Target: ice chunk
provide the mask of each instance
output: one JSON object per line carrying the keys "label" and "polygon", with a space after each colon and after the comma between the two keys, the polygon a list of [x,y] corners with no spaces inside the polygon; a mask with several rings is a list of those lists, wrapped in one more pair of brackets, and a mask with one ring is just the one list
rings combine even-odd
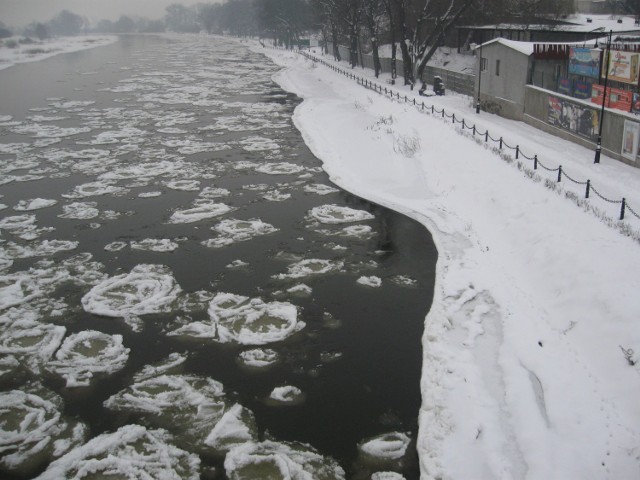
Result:
{"label": "ice chunk", "polygon": [[71,447],[83,443],[87,432],[84,425],[68,419],[62,415],[63,401],[59,396],[39,386],[33,385],[28,387],[28,391],[14,390],[0,393],[0,469],[21,476],[31,474],[44,464],[63,454]]}
{"label": "ice chunk", "polygon": [[391,279],[392,282],[398,284],[396,285],[411,287],[415,287],[418,283],[416,279],[410,277],[405,275],[394,275]]}
{"label": "ice chunk", "polygon": [[35,198],[36,199],[22,200],[14,207],[14,210],[19,211],[30,211],[37,210],[49,207],[57,204],[57,200],[53,199],[49,199]]}
{"label": "ice chunk", "polygon": [[230,450],[225,459],[224,465],[227,477],[231,480],[291,479],[310,480],[340,480],[345,478],[345,472],[333,459],[324,457],[318,453],[310,446],[303,444],[265,441],[260,443],[247,442]]}
{"label": "ice chunk", "polygon": [[119,241],[115,241],[105,245],[104,249],[107,251],[114,252],[119,251],[127,247],[127,243],[125,242]]}
{"label": "ice chunk", "polygon": [[194,207],[188,209],[175,211],[169,219],[169,223],[191,223],[219,216],[228,213],[233,210],[232,207],[222,203],[215,203],[208,199],[199,199],[194,202]]}
{"label": "ice chunk", "polygon": [[66,327],[42,323],[30,318],[23,318],[14,322],[0,334],[0,354],[10,354],[18,359],[34,373],[39,373],[43,364],[48,361],[61,344],[66,332]]}
{"label": "ice chunk", "polygon": [[361,285],[377,288],[382,286],[382,280],[380,277],[374,276],[362,276],[357,279],[357,283]]}
{"label": "ice chunk", "polygon": [[372,473],[371,480],[405,480],[404,476],[398,473],[389,471],[384,471],[386,472],[377,472],[373,474]]}
{"label": "ice chunk", "polygon": [[227,452],[236,445],[255,440],[257,430],[254,417],[252,412],[238,404],[235,404],[225,412],[206,438],[204,443],[209,446],[220,452]]}
{"label": "ice chunk", "polygon": [[165,374],[175,373],[180,370],[188,358],[186,354],[181,354],[173,352],[167,358],[156,364],[151,365],[147,365],[139,372],[134,377],[134,381],[138,382]]}
{"label": "ice chunk", "polygon": [[109,335],[95,330],[86,330],[69,336],[64,341],[55,356],[55,360],[49,362],[46,368],[52,372],[63,377],[66,381],[66,387],[73,387],[88,386],[95,375],[111,374],[123,368],[128,360],[130,349],[123,346],[121,335]]}
{"label": "ice chunk", "polygon": [[111,182],[103,181],[98,181],[96,182],[92,182],[76,186],[71,193],[61,195],[66,198],[75,199],[85,198],[93,196],[114,195],[125,193],[126,189],[112,185]]}
{"label": "ice chunk", "polygon": [[390,460],[399,460],[405,455],[410,442],[410,437],[404,433],[400,432],[393,432],[380,435],[366,440],[358,445],[359,451],[367,457],[372,457],[373,459]]}
{"label": "ice chunk", "polygon": [[226,268],[233,269],[238,268],[245,267],[249,265],[249,263],[245,262],[240,259],[233,260],[230,264],[226,265]]}
{"label": "ice chunk", "polygon": [[194,375],[161,375],[137,382],[109,398],[104,404],[107,409],[140,415],[146,422],[158,427],[166,428],[174,434],[177,444],[201,451],[204,447],[204,441],[223,416],[227,405],[222,384],[210,378]]}
{"label": "ice chunk", "polygon": [[42,294],[41,290],[35,282],[30,276],[21,274],[13,274],[0,277],[0,310],[15,306],[29,301],[37,297]]}
{"label": "ice chunk", "polygon": [[344,262],[340,261],[327,260],[323,259],[304,259],[287,267],[287,274],[282,274],[274,275],[273,278],[280,279],[292,279],[305,277],[313,275],[320,275],[339,271],[344,267]]}
{"label": "ice chunk", "polygon": [[249,240],[255,237],[272,233],[279,231],[274,226],[259,219],[244,220],[226,219],[211,228],[220,235],[216,238],[202,242],[204,246],[213,247],[221,247],[229,245],[235,242]]}
{"label": "ice chunk", "polygon": [[138,242],[134,241],[131,242],[131,248],[135,250],[139,250],[159,252],[172,252],[178,248],[178,244],[174,242],[169,239],[154,239],[148,238]]}
{"label": "ice chunk", "polygon": [[19,234],[22,232],[35,228],[36,222],[36,216],[32,214],[27,214],[23,215],[19,215],[6,217],[0,219],[0,231],[3,229],[11,231],[14,234]]}
{"label": "ice chunk", "polygon": [[243,149],[249,151],[255,151],[276,150],[280,148],[279,144],[273,140],[269,138],[257,136],[249,137],[244,139],[239,142]]}
{"label": "ice chunk", "polygon": [[216,323],[219,340],[224,343],[233,342],[248,345],[262,345],[283,340],[304,328],[305,323],[297,319],[297,307],[287,302],[273,302],[267,303],[259,298],[251,298],[229,293],[218,293],[210,303],[208,312],[211,319]]}
{"label": "ice chunk", "polygon": [[58,480],[64,478],[84,478],[88,476],[94,478],[163,479],[200,480],[200,461],[197,455],[189,453],[170,444],[170,437],[164,430],[148,430],[144,427],[136,425],[127,425],[112,433],[108,433],[97,436],[82,446],[73,450],[54,462],[39,476],[37,480]]}
{"label": "ice chunk", "polygon": [[166,266],[142,264],[133,268],[130,273],[118,275],[107,279],[92,288],[82,299],[82,304],[86,312],[109,317],[124,317],[165,312],[170,310],[172,304],[182,291]]}
{"label": "ice chunk", "polygon": [[349,207],[334,205],[323,205],[312,208],[307,214],[307,218],[315,220],[321,223],[330,224],[348,223],[373,219],[373,215],[366,211],[353,209]]}
{"label": "ice chunk", "polygon": [[147,192],[142,192],[138,194],[138,197],[143,198],[151,198],[158,197],[162,195],[162,192],[158,191],[151,191]]}
{"label": "ice chunk", "polygon": [[294,286],[286,290],[289,293],[301,295],[310,295],[312,292],[312,288],[307,285],[303,283]]}
{"label": "ice chunk", "polygon": [[304,191],[308,193],[314,193],[320,195],[325,195],[333,193],[339,192],[339,190],[324,184],[311,184],[306,186],[305,184]]}
{"label": "ice chunk", "polygon": [[272,366],[278,362],[279,358],[277,352],[271,349],[253,349],[244,351],[239,354],[239,359],[243,366],[253,369],[264,369]]}
{"label": "ice chunk", "polygon": [[278,163],[269,163],[256,167],[255,170],[260,173],[264,173],[274,175],[279,175],[296,174],[304,171],[304,167],[291,163],[283,162]]}
{"label": "ice chunk", "polygon": [[188,179],[186,180],[173,180],[166,182],[166,186],[171,189],[175,190],[190,191],[196,191],[200,190],[200,181],[193,179]]}
{"label": "ice chunk", "polygon": [[282,192],[279,190],[275,189],[266,193],[262,196],[265,200],[272,201],[276,202],[285,201],[291,198],[291,194]]}
{"label": "ice chunk", "polygon": [[37,244],[24,246],[11,242],[6,245],[6,252],[13,258],[29,258],[41,256],[50,256],[63,251],[68,251],[76,249],[79,244],[79,241],[59,240],[45,240]]}
{"label": "ice chunk", "polygon": [[210,187],[204,187],[200,193],[198,197],[211,199],[228,196],[232,193],[228,189],[222,188]]}
{"label": "ice chunk", "polygon": [[295,405],[301,403],[304,399],[304,395],[302,391],[297,387],[293,386],[281,386],[273,389],[269,396],[269,404],[282,405]]}
{"label": "ice chunk", "polygon": [[96,202],[76,202],[63,206],[64,213],[58,216],[61,218],[70,219],[91,219],[97,217],[99,213]]}

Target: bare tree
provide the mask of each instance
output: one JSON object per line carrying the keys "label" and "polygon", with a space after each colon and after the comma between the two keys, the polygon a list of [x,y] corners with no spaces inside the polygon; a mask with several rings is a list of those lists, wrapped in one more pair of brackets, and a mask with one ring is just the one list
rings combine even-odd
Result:
{"label": "bare tree", "polygon": [[370,37],[374,67],[375,76],[378,77],[381,70],[381,64],[379,54],[379,38],[382,27],[385,24],[386,16],[385,4],[383,0],[362,0],[362,17]]}

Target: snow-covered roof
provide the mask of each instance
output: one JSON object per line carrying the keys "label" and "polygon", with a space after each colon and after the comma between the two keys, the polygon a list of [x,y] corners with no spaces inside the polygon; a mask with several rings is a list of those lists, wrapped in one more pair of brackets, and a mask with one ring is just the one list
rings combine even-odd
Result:
{"label": "snow-covered roof", "polygon": [[[603,32],[613,31],[614,33],[631,32],[640,32],[640,26],[635,24],[635,17],[631,16],[603,15],[571,15],[564,20],[568,23],[552,25],[539,23],[533,24],[504,23],[484,25],[473,25],[463,26],[459,28],[482,30],[502,30],[525,31],[543,31],[565,33],[584,33]],[[621,23],[617,22],[621,19]]]}

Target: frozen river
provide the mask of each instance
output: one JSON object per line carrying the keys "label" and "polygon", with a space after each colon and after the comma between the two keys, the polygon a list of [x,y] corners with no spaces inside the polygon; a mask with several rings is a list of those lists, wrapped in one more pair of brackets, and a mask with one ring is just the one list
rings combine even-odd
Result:
{"label": "frozen river", "polygon": [[[427,230],[414,221],[335,188],[302,141],[290,118],[299,99],[281,90],[270,78],[278,68],[240,43],[217,37],[124,37],[114,44],[0,71],[0,470],[5,478],[64,478],[87,470],[131,474],[174,471],[180,478],[283,478],[285,472],[307,472],[312,479],[367,478],[378,472],[397,472],[409,480],[419,476],[415,447],[420,400],[421,336],[433,289],[436,252]],[[388,473],[373,478],[402,478]]]}

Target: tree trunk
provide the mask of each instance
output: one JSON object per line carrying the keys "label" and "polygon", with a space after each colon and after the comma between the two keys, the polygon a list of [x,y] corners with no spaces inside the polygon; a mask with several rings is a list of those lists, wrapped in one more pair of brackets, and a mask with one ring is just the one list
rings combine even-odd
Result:
{"label": "tree trunk", "polygon": [[372,41],[372,51],[374,67],[375,77],[378,78],[381,70],[381,65],[378,48],[378,44],[377,39],[374,38]]}
{"label": "tree trunk", "polygon": [[338,46],[338,39],[337,28],[335,24],[331,25],[332,32],[332,36],[333,54],[336,61],[341,61],[341,58]]}

